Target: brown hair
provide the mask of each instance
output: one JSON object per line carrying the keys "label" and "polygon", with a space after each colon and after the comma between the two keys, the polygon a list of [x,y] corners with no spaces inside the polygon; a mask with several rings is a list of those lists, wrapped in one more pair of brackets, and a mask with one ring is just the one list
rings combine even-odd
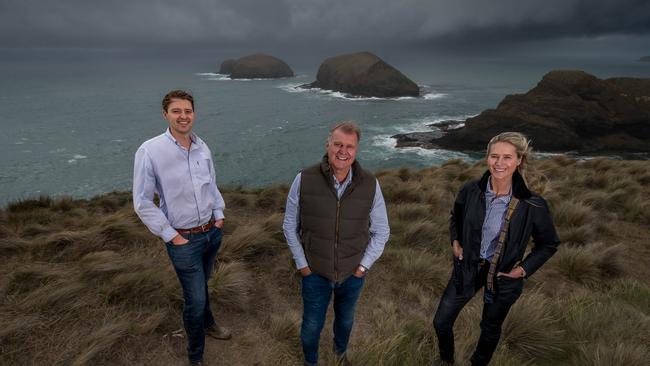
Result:
{"label": "brown hair", "polygon": [[357,142],[359,142],[361,137],[361,130],[355,122],[351,120],[346,120],[348,121],[343,121],[338,123],[331,128],[327,139],[328,143],[331,139],[332,135],[334,131],[339,130],[347,134],[356,134],[357,138]]}
{"label": "brown hair", "polygon": [[532,158],[532,147],[530,146],[531,140],[519,132],[504,132],[493,137],[489,142],[487,146],[486,157],[489,156],[490,150],[493,145],[500,142],[505,142],[509,143],[515,147],[517,156],[521,161],[517,169],[526,183],[526,170],[528,161]]}
{"label": "brown hair", "polygon": [[165,112],[167,112],[168,107],[171,103],[173,99],[188,100],[191,104],[194,110],[194,100],[193,96],[189,93],[183,90],[172,90],[165,95],[162,101],[162,107]]}

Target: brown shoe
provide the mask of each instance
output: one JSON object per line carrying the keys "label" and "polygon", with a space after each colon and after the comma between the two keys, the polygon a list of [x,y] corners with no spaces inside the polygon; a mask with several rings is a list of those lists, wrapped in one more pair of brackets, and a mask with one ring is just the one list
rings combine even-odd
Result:
{"label": "brown shoe", "polygon": [[205,333],[206,335],[216,339],[223,340],[229,340],[232,336],[230,332],[226,328],[222,327],[217,324],[214,325],[205,329]]}

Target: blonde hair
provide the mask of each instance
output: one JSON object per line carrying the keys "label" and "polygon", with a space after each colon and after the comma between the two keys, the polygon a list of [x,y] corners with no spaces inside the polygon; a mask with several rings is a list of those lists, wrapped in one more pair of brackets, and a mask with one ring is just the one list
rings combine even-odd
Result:
{"label": "blonde hair", "polygon": [[517,132],[504,132],[493,137],[489,142],[487,146],[486,157],[488,156],[493,145],[500,142],[507,142],[514,146],[516,150],[517,158],[520,159],[520,163],[517,169],[524,180],[527,184],[526,174],[527,164],[532,158],[532,153],[531,140],[529,139],[521,133]]}

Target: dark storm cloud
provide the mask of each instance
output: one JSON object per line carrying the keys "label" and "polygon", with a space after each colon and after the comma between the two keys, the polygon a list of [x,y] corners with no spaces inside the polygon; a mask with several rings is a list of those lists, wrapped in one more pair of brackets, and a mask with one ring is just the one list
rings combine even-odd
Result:
{"label": "dark storm cloud", "polygon": [[174,45],[177,52],[183,52],[182,44],[196,44],[208,46],[257,46],[271,44],[286,46],[345,44],[396,47],[402,44],[427,44],[499,42],[575,37],[595,37],[605,35],[650,34],[650,2],[643,0],[603,0],[599,1],[577,0],[500,0],[496,1],[474,0],[448,0],[436,1],[414,0],[366,0],[346,1],[304,0],[267,1],[239,0],[195,0],[186,2],[166,0],[111,1],[69,0],[48,1],[42,0],[0,0],[0,46],[17,47],[47,46],[60,47],[113,47]]}

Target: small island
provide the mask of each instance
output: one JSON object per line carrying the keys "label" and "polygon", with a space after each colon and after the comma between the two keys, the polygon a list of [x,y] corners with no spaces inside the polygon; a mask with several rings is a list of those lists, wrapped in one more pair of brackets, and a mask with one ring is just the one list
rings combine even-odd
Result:
{"label": "small island", "polygon": [[219,72],[221,74],[228,75],[232,79],[268,79],[289,77],[293,77],[294,73],[287,63],[273,56],[261,53],[257,53],[237,59],[229,59],[222,62]]}
{"label": "small island", "polygon": [[642,57],[638,60],[641,62],[650,62],[650,56],[645,56],[643,57]]}
{"label": "small island", "polygon": [[317,75],[317,80],[309,84],[303,85],[304,88],[318,88],[340,92],[359,97],[377,97],[384,98],[409,96],[418,97],[420,92],[418,85],[396,69],[369,51],[335,56],[327,59],[320,65]]}

